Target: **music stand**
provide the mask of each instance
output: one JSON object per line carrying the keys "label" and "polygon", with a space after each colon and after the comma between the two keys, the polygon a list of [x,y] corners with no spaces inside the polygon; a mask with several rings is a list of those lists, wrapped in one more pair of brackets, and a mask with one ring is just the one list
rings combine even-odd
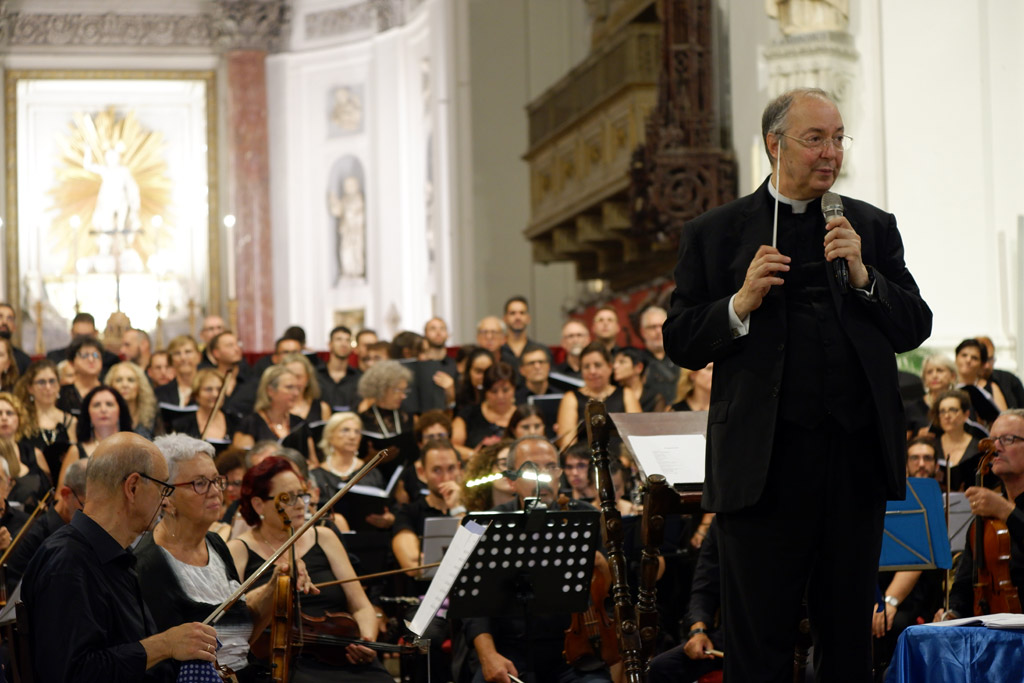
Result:
{"label": "music stand", "polygon": [[599,522],[600,512],[596,510],[551,511],[538,508],[527,512],[484,512],[467,515],[463,523],[470,520],[489,528],[457,576],[450,593],[449,616],[459,618],[474,617],[521,616],[527,618],[532,614],[558,614],[584,612],[588,607],[595,552],[600,548]]}
{"label": "music stand", "polygon": [[939,569],[949,569],[952,565],[949,540],[944,519],[942,494],[937,481],[933,479],[910,477],[907,481],[907,495],[904,501],[888,501],[885,514],[882,549],[879,562],[879,570],[884,571]]}
{"label": "music stand", "polygon": [[[681,492],[700,492],[703,487],[706,444],[707,411],[644,413],[611,413],[610,416],[639,470],[642,481],[646,482],[649,476],[656,474],[664,475],[669,484]],[[652,439],[665,439],[663,443],[671,445],[671,452],[656,448],[644,447],[643,442]]]}

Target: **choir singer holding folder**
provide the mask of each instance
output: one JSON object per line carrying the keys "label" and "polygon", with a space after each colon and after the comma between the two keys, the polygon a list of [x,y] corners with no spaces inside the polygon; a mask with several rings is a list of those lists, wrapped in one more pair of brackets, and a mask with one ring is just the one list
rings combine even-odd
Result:
{"label": "choir singer holding folder", "polygon": [[826,223],[821,200],[835,182],[851,142],[835,102],[821,89],[787,91],[768,104],[762,118],[762,131],[773,174],[752,194],[705,213],[683,227],[671,309],[663,329],[667,354],[680,366],[696,369],[715,362],[707,431],[707,462],[702,507],[719,515],[726,683],[792,680],[793,653],[801,602],[806,590],[814,640],[815,676],[818,681],[870,681],[871,617],[886,498],[901,499],[905,491],[905,433],[894,354],[914,349],[930,335],[932,316],[904,262],[902,242],[894,216],[863,202],[833,195],[843,206]]}

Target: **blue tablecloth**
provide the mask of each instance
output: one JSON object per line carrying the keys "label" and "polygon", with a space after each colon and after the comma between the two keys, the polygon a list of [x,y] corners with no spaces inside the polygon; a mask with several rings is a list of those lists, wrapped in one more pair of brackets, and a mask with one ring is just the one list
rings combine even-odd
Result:
{"label": "blue tablecloth", "polygon": [[983,627],[938,627],[924,625],[908,627],[901,635],[885,683],[930,683],[975,682],[1024,683],[1024,631],[1013,631],[990,629]]}

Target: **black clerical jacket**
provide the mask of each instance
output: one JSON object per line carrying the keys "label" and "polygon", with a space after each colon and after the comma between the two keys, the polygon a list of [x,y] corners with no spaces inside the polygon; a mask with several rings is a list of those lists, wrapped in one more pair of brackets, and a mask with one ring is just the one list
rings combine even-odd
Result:
{"label": "black clerical jacket", "polygon": [[[772,243],[773,202],[766,182],[752,194],[712,210],[687,224],[682,233],[671,309],[664,327],[665,348],[672,360],[683,367],[698,369],[713,361],[715,365],[707,432],[707,463],[702,507],[713,512],[735,511],[756,503],[764,489],[778,414],[780,389],[784,372],[800,372],[800,368],[785,368],[786,321],[785,286],[772,288],[758,309],[750,314],[748,335],[733,338],[728,309],[730,298],[741,288],[749,265],[760,246]],[[874,409],[872,418],[881,444],[888,498],[901,499],[905,496],[905,428],[894,354],[917,348],[930,334],[932,316],[904,262],[902,241],[893,216],[866,203],[843,196],[846,217],[861,238],[863,259],[875,282],[874,296],[869,299],[852,291],[841,296],[831,275],[827,278],[840,325],[850,341],[866,377]],[[820,211],[815,201],[807,211]]]}

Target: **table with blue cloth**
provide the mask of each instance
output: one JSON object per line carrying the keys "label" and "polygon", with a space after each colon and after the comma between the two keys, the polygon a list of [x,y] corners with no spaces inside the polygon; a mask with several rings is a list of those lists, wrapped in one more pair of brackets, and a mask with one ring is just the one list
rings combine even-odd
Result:
{"label": "table with blue cloth", "polygon": [[992,629],[981,626],[955,627],[942,627],[919,625],[908,627],[901,635],[886,678],[886,683],[941,683],[978,681],[1008,683],[1024,683],[1024,631]]}

